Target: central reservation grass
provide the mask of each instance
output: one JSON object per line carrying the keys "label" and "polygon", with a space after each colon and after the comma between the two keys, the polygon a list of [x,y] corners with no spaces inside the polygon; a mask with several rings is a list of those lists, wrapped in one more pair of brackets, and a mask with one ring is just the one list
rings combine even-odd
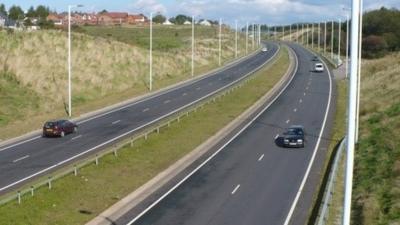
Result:
{"label": "central reservation grass", "polygon": [[133,147],[125,146],[120,150],[117,158],[110,154],[101,158],[98,166],[92,164],[81,169],[78,176],[68,175],[60,180],[54,181],[52,191],[44,187],[37,190],[34,197],[28,196],[23,196],[21,205],[11,202],[0,207],[1,224],[10,225],[23,225],[32,224],[51,225],[55,224],[64,225],[84,224],[122,198],[136,189],[161,172],[215,134],[222,128],[253,104],[276,84],[287,70],[289,65],[289,57],[286,49],[282,49],[277,60],[273,65],[266,67],[255,74],[255,78],[237,90],[215,102],[207,105],[183,120],[179,123],[172,123],[170,127],[161,130],[160,134],[150,136],[148,140],[138,140]]}

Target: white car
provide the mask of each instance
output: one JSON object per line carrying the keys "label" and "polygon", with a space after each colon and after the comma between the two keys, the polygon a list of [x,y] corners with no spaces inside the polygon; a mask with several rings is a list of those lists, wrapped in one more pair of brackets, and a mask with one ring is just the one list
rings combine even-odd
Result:
{"label": "white car", "polygon": [[268,52],[267,47],[263,47],[262,50],[262,52],[267,52],[267,50]]}
{"label": "white car", "polygon": [[323,72],[324,71],[324,67],[322,63],[317,63],[316,62],[314,71],[317,72]]}

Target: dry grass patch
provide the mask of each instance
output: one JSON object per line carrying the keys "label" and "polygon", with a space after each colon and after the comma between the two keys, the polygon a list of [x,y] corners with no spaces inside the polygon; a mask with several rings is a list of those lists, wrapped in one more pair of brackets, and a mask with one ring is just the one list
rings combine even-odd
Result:
{"label": "dry grass patch", "polygon": [[[4,31],[0,31],[0,74],[6,73],[15,78],[18,87],[12,91],[12,96],[20,96],[21,101],[9,101],[3,96],[0,100],[1,119],[0,126],[0,140],[11,137],[40,128],[45,120],[66,116],[67,100],[67,36],[65,32],[59,31],[43,31],[27,33],[19,31],[9,35]],[[72,36],[72,59],[73,71],[72,69],[73,115],[75,116],[146,93],[148,89],[148,50],[139,44],[126,42],[109,37],[95,36],[75,32]],[[170,31],[178,34],[177,40],[183,40],[181,45],[177,47],[155,49],[153,56],[154,87],[156,90],[189,78],[191,69],[190,63],[191,51],[190,39],[187,35],[189,28],[177,28]],[[215,28],[208,28],[203,36],[199,36],[196,43],[195,74],[200,74],[217,67],[218,59],[218,41],[214,36],[206,35],[215,32]],[[224,63],[234,58],[234,37],[232,31],[227,31],[223,38],[223,50],[222,59]],[[1,91],[9,90],[11,84],[2,82]],[[163,41],[162,30],[156,27],[155,32],[160,36],[159,40]],[[143,28],[127,28],[136,32],[140,30],[143,34],[147,31]],[[238,49],[240,57],[245,54],[242,47]],[[28,102],[35,103],[36,107],[25,106]],[[141,43],[148,44],[148,39],[142,38]],[[242,37],[238,45],[244,46]],[[29,96],[22,92],[30,92]],[[16,108],[19,113],[14,113]],[[168,37],[170,41],[175,39]]]}

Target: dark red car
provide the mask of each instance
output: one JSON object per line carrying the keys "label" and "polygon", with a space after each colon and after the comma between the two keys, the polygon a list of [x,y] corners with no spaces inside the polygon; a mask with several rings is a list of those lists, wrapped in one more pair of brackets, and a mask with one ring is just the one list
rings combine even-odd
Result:
{"label": "dark red car", "polygon": [[63,137],[67,134],[77,132],[78,128],[78,126],[74,123],[68,120],[57,120],[53,121],[49,121],[44,124],[43,129],[43,137],[54,136],[58,136]]}

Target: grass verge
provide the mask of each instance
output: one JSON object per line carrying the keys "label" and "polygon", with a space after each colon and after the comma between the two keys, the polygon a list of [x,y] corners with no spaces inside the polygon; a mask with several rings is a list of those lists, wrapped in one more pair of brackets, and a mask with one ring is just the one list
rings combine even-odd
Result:
{"label": "grass verge", "polygon": [[64,224],[68,225],[85,223],[128,194],[142,185],[209,138],[249,107],[274,86],[286,72],[289,65],[289,57],[286,49],[282,49],[277,60],[274,64],[259,71],[251,81],[235,91],[214,103],[207,105],[179,123],[174,123],[168,128],[161,130],[161,134],[151,136],[147,141],[143,140],[136,141],[134,147],[126,146],[121,149],[117,158],[110,154],[100,159],[100,164],[86,166],[79,171],[79,176],[68,175],[61,179],[54,182],[51,191],[44,187],[37,190],[34,197],[27,195],[22,197],[22,204],[19,205],[14,201],[0,207],[0,216],[2,224],[40,224],[44,225],[51,224]]}

